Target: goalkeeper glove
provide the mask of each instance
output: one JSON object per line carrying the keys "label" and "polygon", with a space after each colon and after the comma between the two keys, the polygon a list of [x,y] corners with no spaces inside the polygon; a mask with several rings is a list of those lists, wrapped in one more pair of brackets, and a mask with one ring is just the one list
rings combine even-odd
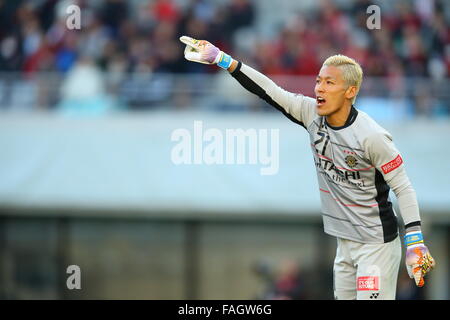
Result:
{"label": "goalkeeper glove", "polygon": [[415,282],[418,287],[422,287],[424,284],[424,276],[435,266],[435,262],[429,252],[428,248],[424,244],[423,237],[421,231],[407,231],[405,236],[406,254],[406,258],[405,260],[408,273],[410,277],[415,279]]}
{"label": "goalkeeper glove", "polygon": [[186,46],[184,53],[184,55],[187,60],[205,64],[216,64],[220,67],[226,70],[231,66],[233,59],[228,55],[207,41],[203,40],[197,40],[187,36],[180,37],[180,41],[187,45]]}

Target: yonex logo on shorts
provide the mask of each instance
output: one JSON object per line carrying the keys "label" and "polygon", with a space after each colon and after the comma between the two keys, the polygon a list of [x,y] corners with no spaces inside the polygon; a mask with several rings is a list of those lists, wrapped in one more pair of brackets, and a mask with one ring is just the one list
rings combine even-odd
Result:
{"label": "yonex logo on shorts", "polygon": [[379,277],[377,276],[364,276],[362,277],[358,277],[357,280],[357,290],[360,291],[366,291],[379,290]]}

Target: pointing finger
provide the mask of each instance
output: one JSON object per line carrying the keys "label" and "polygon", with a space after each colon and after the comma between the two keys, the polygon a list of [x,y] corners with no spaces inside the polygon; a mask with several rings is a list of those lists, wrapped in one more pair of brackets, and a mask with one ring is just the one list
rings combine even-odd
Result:
{"label": "pointing finger", "polygon": [[189,46],[196,48],[198,48],[199,42],[199,41],[195,39],[188,36],[183,36],[179,38],[180,41]]}

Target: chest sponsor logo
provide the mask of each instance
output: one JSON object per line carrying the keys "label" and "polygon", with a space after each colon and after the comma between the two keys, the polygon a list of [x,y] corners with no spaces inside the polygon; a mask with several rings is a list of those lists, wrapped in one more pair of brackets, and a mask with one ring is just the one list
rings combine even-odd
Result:
{"label": "chest sponsor logo", "polygon": [[323,169],[328,175],[332,180],[338,183],[343,183],[353,185],[359,187],[365,187],[365,183],[361,176],[360,171],[355,171],[341,170],[336,167],[332,161],[318,157],[315,162],[316,167],[319,169]]}
{"label": "chest sponsor logo", "polygon": [[403,162],[403,161],[400,155],[398,155],[395,159],[381,166],[381,168],[384,174],[386,174],[394,170],[400,166]]}
{"label": "chest sponsor logo", "polygon": [[360,291],[378,291],[379,289],[379,277],[377,276],[363,276],[357,278],[357,290]]}

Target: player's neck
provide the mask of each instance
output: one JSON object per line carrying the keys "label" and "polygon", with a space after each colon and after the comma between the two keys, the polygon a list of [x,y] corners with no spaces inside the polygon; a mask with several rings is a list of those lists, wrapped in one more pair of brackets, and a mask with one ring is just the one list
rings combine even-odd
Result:
{"label": "player's neck", "polygon": [[340,127],[345,125],[350,114],[351,109],[353,104],[349,103],[345,103],[340,109],[333,113],[325,117],[328,124],[329,125],[333,127]]}

